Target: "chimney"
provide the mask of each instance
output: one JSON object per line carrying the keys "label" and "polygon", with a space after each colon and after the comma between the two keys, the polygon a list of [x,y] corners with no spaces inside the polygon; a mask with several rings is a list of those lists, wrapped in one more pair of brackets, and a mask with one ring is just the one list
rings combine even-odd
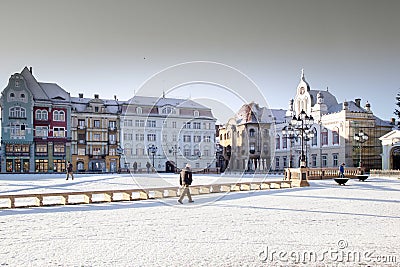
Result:
{"label": "chimney", "polygon": [[97,99],[99,99],[99,95],[98,94],[94,94],[94,98]]}
{"label": "chimney", "polygon": [[114,100],[117,100],[117,96],[115,94],[114,96]]}
{"label": "chimney", "polygon": [[357,107],[361,107],[361,100],[362,99],[358,98],[356,100],[355,98],[355,103]]}
{"label": "chimney", "polygon": [[395,118],[391,118],[391,122],[390,123],[391,125],[395,125]]}
{"label": "chimney", "polygon": [[83,98],[83,93],[79,93],[79,98]]}
{"label": "chimney", "polygon": [[32,75],[33,73],[33,68],[31,67],[30,66],[29,70]]}

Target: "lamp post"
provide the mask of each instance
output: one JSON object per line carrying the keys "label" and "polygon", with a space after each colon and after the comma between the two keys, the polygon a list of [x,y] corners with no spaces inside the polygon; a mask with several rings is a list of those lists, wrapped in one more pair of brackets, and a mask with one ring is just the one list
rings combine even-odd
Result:
{"label": "lamp post", "polygon": [[301,132],[299,134],[301,137],[301,158],[300,167],[306,167],[306,160],[304,150],[305,141],[306,136],[308,133],[308,131],[314,123],[314,120],[312,116],[308,116],[303,109],[298,116],[293,116],[291,123],[295,129],[299,132]]}
{"label": "lamp post", "polygon": [[363,167],[362,166],[362,144],[368,140],[369,138],[369,136],[361,130],[357,133],[355,133],[354,138],[359,144],[359,168]]}
{"label": "lamp post", "polygon": [[282,133],[284,136],[286,138],[290,140],[289,157],[289,168],[292,168],[292,148],[294,144],[294,140],[297,139],[297,134],[296,136],[295,131],[291,123],[287,123],[289,124],[282,129]]}
{"label": "lamp post", "polygon": [[175,157],[175,172],[178,172],[178,168],[177,155],[178,151],[180,148],[176,145],[175,145],[169,150],[171,154],[172,152]]}
{"label": "lamp post", "polygon": [[151,146],[150,145],[148,149],[149,153],[153,154],[152,155],[152,164],[153,168],[155,168],[154,165],[155,161],[154,163],[154,158],[156,153],[158,149],[156,146],[155,147],[153,143]]}

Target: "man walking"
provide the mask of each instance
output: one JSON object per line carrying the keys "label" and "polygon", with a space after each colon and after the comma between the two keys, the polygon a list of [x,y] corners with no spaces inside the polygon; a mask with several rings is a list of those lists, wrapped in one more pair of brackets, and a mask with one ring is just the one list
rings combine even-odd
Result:
{"label": "man walking", "polygon": [[74,180],[73,171],[73,166],[71,162],[69,161],[68,160],[67,167],[67,173],[66,180],[68,180],[69,176],[70,174],[73,181]]}
{"label": "man walking", "polygon": [[342,163],[339,168],[339,176],[340,178],[344,178],[344,169],[345,163]]}
{"label": "man walking", "polygon": [[192,172],[188,163],[185,168],[180,172],[180,184],[182,188],[181,189],[181,195],[178,201],[181,205],[182,204],[184,203],[182,201],[186,194],[188,196],[189,202],[190,203],[194,202],[192,199],[192,198],[189,187],[191,185],[192,181]]}

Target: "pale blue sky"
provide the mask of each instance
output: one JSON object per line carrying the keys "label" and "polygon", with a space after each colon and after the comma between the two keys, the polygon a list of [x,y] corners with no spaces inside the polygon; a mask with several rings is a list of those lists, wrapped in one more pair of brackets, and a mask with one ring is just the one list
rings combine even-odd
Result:
{"label": "pale blue sky", "polygon": [[[173,0],[125,1],[87,0],[57,1],[49,0],[23,1],[1,0],[0,5],[0,88],[5,87],[11,74],[21,71],[24,66],[32,66],[35,77],[40,81],[57,83],[74,96],[81,92],[88,96],[98,93],[104,98],[130,99],[142,84],[153,75],[171,66],[190,61],[211,61],[231,66],[247,76],[259,87],[272,108],[287,108],[289,99],[294,97],[302,67],[308,81],[313,89],[329,89],[340,101],[361,98],[363,106],[368,100],[376,115],[387,120],[394,116],[395,96],[400,90],[400,0],[338,0],[334,1],[314,0],[261,0],[257,1],[219,0]],[[182,97],[193,96],[193,86],[186,89],[182,88],[178,92]],[[220,94],[207,93],[207,97],[214,101]],[[230,100],[224,96],[224,105],[229,106]],[[159,87],[167,86],[168,81],[161,81]]]}

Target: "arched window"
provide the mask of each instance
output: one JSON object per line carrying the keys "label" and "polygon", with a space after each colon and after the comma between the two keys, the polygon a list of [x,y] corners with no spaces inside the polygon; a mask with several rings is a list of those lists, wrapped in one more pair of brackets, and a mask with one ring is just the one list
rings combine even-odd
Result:
{"label": "arched window", "polygon": [[142,112],[143,112],[141,107],[136,107],[136,113],[138,114],[142,114]]}
{"label": "arched window", "polygon": [[42,120],[42,111],[40,110],[36,110],[35,115],[35,119],[38,120]]}
{"label": "arched window", "polygon": [[9,116],[13,118],[26,118],[26,109],[22,107],[11,107],[9,110]]}
{"label": "arched window", "polygon": [[328,145],[328,131],[326,128],[322,130],[321,135],[321,145],[324,146]]}
{"label": "arched window", "polygon": [[281,136],[277,135],[275,141],[276,139],[276,149],[280,149],[280,137]]}
{"label": "arched window", "polygon": [[312,142],[312,146],[317,146],[317,132],[316,128],[314,128],[312,129],[313,135],[313,136],[311,140]]}
{"label": "arched window", "polygon": [[10,93],[10,98],[14,98],[15,96],[15,94],[14,93]]}
{"label": "arched window", "polygon": [[254,137],[255,135],[255,130],[254,129],[250,129],[249,131],[249,135],[250,137]]}
{"label": "arched window", "polygon": [[194,116],[197,117],[199,116],[199,111],[197,110],[194,111]]}
{"label": "arched window", "polygon": [[332,141],[333,145],[338,145],[339,143],[339,129],[336,127],[335,127],[332,132]]}
{"label": "arched window", "polygon": [[22,93],[20,96],[23,100],[25,98],[25,94]]}
{"label": "arched window", "polygon": [[61,110],[60,111],[56,110],[53,113],[53,120],[56,121],[65,121],[65,112]]}
{"label": "arched window", "polygon": [[48,114],[47,110],[42,110],[41,114],[42,120],[47,121],[48,119]]}

